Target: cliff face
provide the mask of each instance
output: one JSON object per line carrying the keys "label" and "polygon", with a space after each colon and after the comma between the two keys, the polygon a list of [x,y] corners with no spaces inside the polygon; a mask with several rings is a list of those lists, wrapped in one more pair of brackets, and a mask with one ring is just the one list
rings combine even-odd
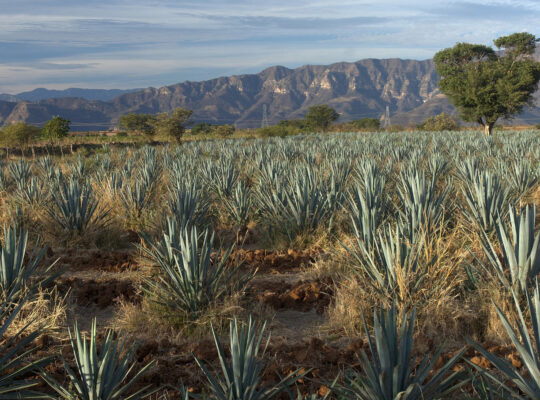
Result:
{"label": "cliff face", "polygon": [[443,111],[450,112],[454,110],[436,88],[438,79],[433,62],[429,60],[422,61],[395,59],[367,59],[352,63],[343,62],[325,66],[303,66],[296,69],[274,66],[256,74],[223,77],[200,82],[185,82],[159,88],[149,88],[125,94],[108,101],[91,101],[80,98],[57,98],[31,102],[0,102],[0,120],[5,121],[24,121],[40,124],[57,114],[70,119],[74,130],[103,129],[116,124],[119,117],[128,112],[147,113],[169,112],[178,106],[194,110],[194,121],[235,124],[239,127],[259,127],[261,122],[263,106],[266,105],[269,122],[302,117],[310,106],[325,103],[335,108],[341,115],[340,122],[365,117],[381,117],[389,106],[393,123],[417,123],[432,115]]}

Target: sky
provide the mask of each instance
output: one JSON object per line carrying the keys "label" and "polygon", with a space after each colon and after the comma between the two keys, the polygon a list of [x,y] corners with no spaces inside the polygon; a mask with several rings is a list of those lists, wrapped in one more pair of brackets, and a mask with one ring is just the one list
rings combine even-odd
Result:
{"label": "sky", "polygon": [[188,80],[196,81],[237,74],[258,72],[269,66],[280,65],[292,68],[307,64],[326,64],[370,58],[392,58],[429,59],[440,49],[452,46],[457,42],[491,44],[494,38],[516,32],[526,31],[539,36],[540,0],[473,0],[463,1],[441,0],[286,0],[0,0],[0,93],[15,93],[40,87],[62,89],[70,87],[120,89],[164,86]]}

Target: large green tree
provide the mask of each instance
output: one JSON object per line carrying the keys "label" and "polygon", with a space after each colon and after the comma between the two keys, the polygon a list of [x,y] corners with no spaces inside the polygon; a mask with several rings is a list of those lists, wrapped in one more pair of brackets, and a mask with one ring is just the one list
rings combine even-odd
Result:
{"label": "large green tree", "polygon": [[70,128],[70,121],[59,116],[55,116],[50,120],[46,122],[41,131],[42,137],[48,140],[51,144],[68,135]]}
{"label": "large green tree", "polygon": [[[40,138],[41,129],[38,127],[27,124],[24,122],[18,122],[4,127],[1,132],[2,140],[6,147],[13,146],[20,146],[22,153],[25,148],[32,145],[36,140]],[[32,153],[34,153],[34,150],[32,146]]]}
{"label": "large green tree", "polygon": [[331,123],[335,121],[339,118],[339,114],[332,108],[326,104],[310,106],[306,115],[305,114],[305,119],[309,126],[313,128],[325,131],[329,127]]}
{"label": "large green tree", "polygon": [[525,105],[532,105],[534,93],[540,80],[540,63],[535,61],[533,57],[537,40],[534,35],[527,33],[516,33],[493,40],[498,52],[491,47],[477,44],[459,43],[453,47],[437,52],[434,58],[437,71],[440,76],[439,88],[459,111],[462,119],[469,122],[476,122],[483,126],[486,135],[491,135],[493,127],[499,118],[510,119],[521,112]]}
{"label": "large green tree", "polygon": [[185,127],[188,123],[194,111],[182,108],[176,108],[170,113],[162,113],[157,115],[156,123],[157,131],[162,135],[173,138],[180,144],[181,139],[185,132]]}
{"label": "large green tree", "polygon": [[130,113],[120,117],[119,121],[119,128],[124,129],[132,133],[141,133],[149,137],[153,136],[156,132],[156,123],[157,119],[155,115],[149,114],[142,114]]}

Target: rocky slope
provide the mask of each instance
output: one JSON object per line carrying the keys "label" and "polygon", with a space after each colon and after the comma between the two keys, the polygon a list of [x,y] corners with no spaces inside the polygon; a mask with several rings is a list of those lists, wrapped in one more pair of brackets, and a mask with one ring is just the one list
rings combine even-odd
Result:
{"label": "rocky slope", "polygon": [[[414,124],[443,111],[451,113],[455,111],[438,90],[436,68],[431,60],[366,59],[352,63],[343,62],[325,66],[306,65],[293,70],[280,66],[275,66],[254,74],[225,77],[199,82],[185,82],[159,88],[149,88],[124,94],[107,101],[91,100],[80,98],[52,98],[38,101],[0,102],[0,122],[25,121],[35,124],[41,124],[56,114],[72,120],[73,130],[105,129],[116,125],[119,116],[129,112],[146,113],[166,112],[178,107],[194,109],[194,121],[235,124],[239,127],[260,127],[263,111],[263,105],[267,106],[269,123],[275,123],[283,119],[301,118],[310,106],[326,103],[335,108],[341,115],[340,121],[344,121],[366,117],[382,118],[388,105],[393,123]],[[540,109],[534,109],[523,115],[530,120],[540,119]]]}

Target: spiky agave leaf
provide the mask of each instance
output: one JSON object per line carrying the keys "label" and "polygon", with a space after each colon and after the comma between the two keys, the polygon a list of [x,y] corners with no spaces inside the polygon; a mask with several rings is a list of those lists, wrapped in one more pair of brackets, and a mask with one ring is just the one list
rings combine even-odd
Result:
{"label": "spiky agave leaf", "polygon": [[71,400],[134,400],[146,398],[159,390],[159,388],[150,389],[150,386],[146,386],[129,395],[125,394],[141,376],[153,365],[154,361],[150,362],[140,369],[129,379],[130,373],[135,369],[136,363],[134,359],[137,346],[127,346],[127,338],[116,338],[113,330],[108,330],[100,344],[98,344],[96,319],[93,319],[89,342],[80,331],[76,321],[73,331],[69,330],[70,342],[76,365],[75,370],[71,368],[64,358],[63,363],[69,379],[70,385],[65,387],[49,375],[43,372],[41,376],[46,382],[62,399]]}
{"label": "spiky agave leaf", "polygon": [[0,247],[0,294],[3,299],[11,299],[12,301],[22,297],[27,291],[31,295],[36,292],[39,287],[47,286],[58,274],[48,274],[55,263],[52,264],[38,276],[36,276],[36,270],[45,253],[46,249],[39,250],[35,249],[31,254],[27,253],[28,234],[24,229],[18,235],[16,227],[12,227],[4,226],[4,239]]}
{"label": "spiky agave leaf", "polygon": [[259,353],[263,339],[266,322],[259,328],[250,316],[246,324],[239,323],[236,317],[231,321],[229,339],[231,357],[229,362],[213,326],[211,327],[221,367],[221,374],[211,373],[201,360],[194,355],[194,358],[208,380],[213,398],[220,400],[262,400],[271,399],[275,397],[289,386],[304,376],[307,372],[294,371],[281,379],[279,383],[271,387],[261,386],[264,363],[263,358],[269,341],[269,337],[259,358]]}
{"label": "spiky agave leaf", "polygon": [[81,234],[91,228],[97,229],[107,225],[109,218],[109,211],[99,212],[98,208],[99,202],[94,193],[91,186],[87,183],[80,184],[77,180],[70,178],[69,182],[62,182],[53,190],[52,195],[54,205],[48,209],[48,213],[52,218],[64,231]]}
{"label": "spiky agave leaf", "polygon": [[504,287],[509,291],[520,293],[526,292],[529,282],[540,273],[540,232],[535,232],[534,228],[535,222],[535,205],[523,207],[519,216],[513,208],[509,207],[510,223],[510,230],[502,220],[498,221],[496,228],[498,240],[504,259],[500,260],[494,244],[485,232],[481,233],[482,244],[484,252],[490,264],[484,267],[489,272],[494,272]]}
{"label": "spiky agave leaf", "polygon": [[413,335],[415,316],[415,311],[410,315],[404,314],[401,324],[398,322],[395,308],[393,304],[389,309],[380,309],[380,313],[374,312],[374,339],[370,337],[365,319],[363,320],[368,339],[370,358],[363,350],[359,361],[362,367],[361,371],[349,370],[345,377],[345,384],[336,389],[348,397],[363,400],[392,400],[397,399],[418,400],[438,399],[455,391],[467,383],[462,372],[451,372],[451,369],[463,354],[464,350],[460,351],[439,369],[435,370],[435,365],[442,352],[442,347],[431,356],[426,356],[418,362],[416,358],[412,356],[414,346]]}
{"label": "spiky agave leaf", "polygon": [[[240,264],[232,268],[227,265],[228,260],[232,251],[232,247],[222,253],[221,249],[214,251],[213,245],[214,237],[206,231],[200,236],[196,227],[181,231],[174,230],[173,225],[171,232],[163,234],[161,241],[156,244],[146,239],[149,248],[144,250],[147,255],[158,264],[163,274],[157,282],[153,280],[146,280],[145,292],[166,308],[182,315],[195,318],[211,304],[220,301],[225,297],[244,288],[248,281],[252,279],[254,273],[240,273]],[[168,220],[174,225],[174,219]]]}
{"label": "spiky agave leaf", "polygon": [[[468,342],[486,358],[497,370],[498,375],[473,363],[469,362],[472,366],[481,371],[490,379],[510,393],[513,398],[520,399],[528,398],[533,399],[540,398],[540,299],[540,290],[537,281],[532,300],[530,293],[526,292],[527,306],[530,316],[530,325],[528,325],[517,295],[513,295],[518,317],[512,324],[506,314],[495,304],[496,312],[519,355],[528,374],[524,374],[513,366],[508,360],[501,358],[485,349],[480,344],[469,338]],[[513,325],[518,326],[516,331]],[[526,397],[519,392],[520,390]],[[519,388],[518,392],[515,387]],[[532,330],[532,338],[530,334]]]}

